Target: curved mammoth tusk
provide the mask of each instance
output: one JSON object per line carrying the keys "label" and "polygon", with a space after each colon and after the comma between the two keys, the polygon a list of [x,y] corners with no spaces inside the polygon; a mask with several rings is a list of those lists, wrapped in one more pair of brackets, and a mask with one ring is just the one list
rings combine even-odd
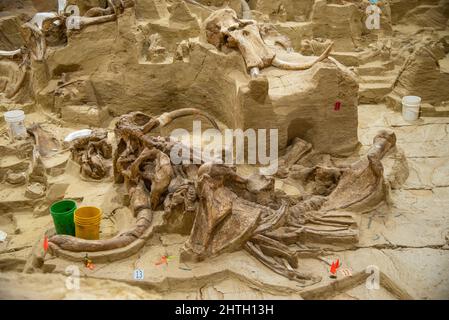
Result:
{"label": "curved mammoth tusk", "polygon": [[87,240],[65,235],[58,235],[52,236],[49,240],[52,249],[57,249],[52,247],[55,246],[63,250],[74,252],[93,252],[104,251],[127,247],[129,245],[142,237],[147,229],[150,227],[152,218],[152,213],[150,209],[140,210],[135,227],[127,232],[110,239],[98,240]]}
{"label": "curved mammoth tusk", "polygon": [[157,118],[159,125],[163,127],[167,125],[173,121],[178,118],[195,115],[203,116],[204,117],[212,124],[215,129],[219,129],[218,125],[214,119],[209,115],[203,111],[193,108],[184,108],[182,109],[181,109],[166,113],[163,114]]}
{"label": "curved mammoth tusk", "polygon": [[249,5],[246,0],[241,0],[242,14],[242,18],[245,19],[252,19],[252,13],[250,8]]}
{"label": "curved mammoth tusk", "polygon": [[22,49],[16,49],[18,50],[8,51],[0,50],[0,56],[10,57],[14,57],[13,56],[22,54]]}
{"label": "curved mammoth tusk", "polygon": [[152,220],[152,210],[149,208],[150,204],[148,200],[148,193],[145,186],[141,182],[134,190],[131,195],[131,202],[132,212],[137,213],[136,222],[133,228],[126,232],[120,234],[114,238],[101,240],[87,240],[65,235],[58,235],[52,236],[49,240],[50,243],[58,248],[69,251],[76,252],[91,252],[104,251],[127,247],[137,240],[145,236],[146,232],[150,228]]}
{"label": "curved mammoth tusk", "polygon": [[306,63],[297,63],[284,61],[276,57],[272,60],[272,65],[278,68],[286,70],[306,70],[310,68],[316,64],[317,63],[327,58],[332,50],[333,44],[332,42],[326,49],[315,61]]}
{"label": "curved mammoth tusk", "polygon": [[198,6],[208,11],[212,12],[213,10],[210,8],[206,6],[201,4],[194,0],[185,0],[185,2]]}

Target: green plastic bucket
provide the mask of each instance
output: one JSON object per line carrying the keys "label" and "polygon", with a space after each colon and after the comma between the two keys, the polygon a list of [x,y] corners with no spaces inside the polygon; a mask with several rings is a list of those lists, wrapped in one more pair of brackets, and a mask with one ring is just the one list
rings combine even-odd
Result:
{"label": "green plastic bucket", "polygon": [[50,212],[53,218],[54,223],[57,234],[62,234],[75,236],[74,211],[76,210],[77,206],[75,201],[68,199],[66,199],[53,203],[50,208]]}

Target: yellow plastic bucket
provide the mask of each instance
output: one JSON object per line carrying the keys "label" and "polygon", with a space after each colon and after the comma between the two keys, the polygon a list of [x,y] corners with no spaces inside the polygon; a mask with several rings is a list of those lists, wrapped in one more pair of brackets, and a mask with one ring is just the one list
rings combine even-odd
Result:
{"label": "yellow plastic bucket", "polygon": [[81,207],[75,210],[74,214],[75,230],[76,237],[88,240],[98,240],[99,238],[100,225],[102,217],[102,212],[100,208],[89,206]]}

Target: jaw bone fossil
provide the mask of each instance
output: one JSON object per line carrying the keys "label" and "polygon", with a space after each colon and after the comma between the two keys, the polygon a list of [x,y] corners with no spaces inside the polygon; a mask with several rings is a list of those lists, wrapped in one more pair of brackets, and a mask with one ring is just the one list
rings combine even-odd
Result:
{"label": "jaw bone fossil", "polygon": [[305,70],[311,68],[312,66],[328,57],[332,49],[332,42],[321,55],[311,61],[303,62],[292,62],[284,61],[278,57],[274,51],[264,41],[261,28],[256,21],[252,20],[238,19],[236,12],[231,9],[227,8],[215,11],[205,20],[204,25],[207,41],[218,49],[233,48],[237,48],[244,58],[247,68],[252,75],[257,75],[261,69],[271,66],[287,70]]}
{"label": "jaw bone fossil", "polygon": [[[50,238],[50,249],[55,255],[62,251],[77,252],[99,252],[109,255],[110,259],[121,259],[134,253],[130,248],[137,240],[144,241],[148,237],[154,211],[164,210],[163,217],[168,231],[171,223],[178,224],[175,229],[191,234],[179,253],[181,261],[199,261],[228,252],[244,249],[271,270],[305,286],[318,282],[320,278],[298,270],[298,256],[317,256],[317,249],[308,248],[305,243],[354,243],[358,241],[357,226],[351,212],[357,203],[362,203],[370,197],[370,203],[381,201],[384,195],[381,158],[395,143],[395,135],[382,131],[375,139],[374,144],[366,157],[342,171],[341,175],[327,174],[340,168],[313,170],[321,180],[339,178],[328,196],[309,195],[301,199],[293,198],[274,188],[274,178],[255,174],[247,178],[238,175],[234,166],[207,162],[196,164],[171,164],[170,152],[177,143],[165,137],[151,135],[154,129],[165,126],[178,118],[193,115],[206,117],[216,129],[216,122],[205,113],[196,109],[188,108],[166,113],[158,117],[152,117],[140,112],[134,112],[120,117],[115,130],[117,146],[113,156],[113,167],[115,182],[124,184],[129,196],[131,208],[136,218],[134,227],[110,239],[96,240],[86,240],[64,235],[56,235]],[[299,156],[286,155],[290,159],[299,159],[304,152],[299,148],[292,148],[293,152],[299,152]],[[365,190],[361,196],[343,190]],[[123,248],[115,258],[113,249]]]}

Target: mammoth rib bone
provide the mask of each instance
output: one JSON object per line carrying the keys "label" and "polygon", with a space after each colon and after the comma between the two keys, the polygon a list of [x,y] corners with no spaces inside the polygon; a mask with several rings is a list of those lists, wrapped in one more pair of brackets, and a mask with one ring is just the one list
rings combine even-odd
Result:
{"label": "mammoth rib bone", "polygon": [[251,241],[247,241],[245,245],[245,250],[253,256],[259,261],[273,271],[292,280],[302,283],[304,285],[308,285],[313,284],[322,280],[309,274],[302,273],[294,269],[284,258],[280,258],[282,264],[275,259],[271,257],[264,254],[260,247],[256,244]]}
{"label": "mammoth rib bone", "polygon": [[25,81],[27,73],[26,68],[27,67],[23,66],[22,67],[20,70],[21,73],[20,74],[19,80],[17,82],[11,90],[6,92],[5,94],[6,98],[10,99],[16,95],[22,87]]}
{"label": "mammoth rib bone", "polygon": [[267,218],[262,220],[259,226],[256,228],[255,233],[261,233],[263,232],[270,231],[276,228],[281,224],[282,224],[284,218],[288,212],[288,205],[284,203],[279,209],[279,210],[275,212]]}

